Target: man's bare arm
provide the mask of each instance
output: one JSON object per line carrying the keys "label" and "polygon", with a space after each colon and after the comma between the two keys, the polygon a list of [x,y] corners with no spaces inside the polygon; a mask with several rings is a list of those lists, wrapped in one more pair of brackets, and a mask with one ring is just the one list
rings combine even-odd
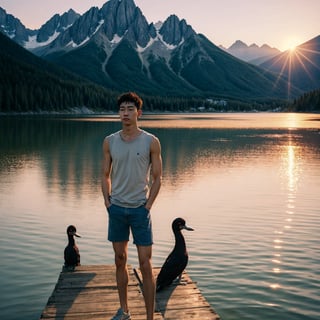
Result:
{"label": "man's bare arm", "polygon": [[104,201],[106,207],[107,209],[110,205],[111,182],[111,180],[110,176],[112,161],[109,147],[109,143],[106,137],[103,143],[103,150],[102,169],[101,184]]}
{"label": "man's bare arm", "polygon": [[147,202],[145,206],[148,210],[150,210],[159,192],[161,186],[162,178],[162,165],[161,150],[161,146],[159,140],[156,138],[154,138],[151,144],[150,152],[151,154],[151,175],[152,179],[150,191],[149,196]]}

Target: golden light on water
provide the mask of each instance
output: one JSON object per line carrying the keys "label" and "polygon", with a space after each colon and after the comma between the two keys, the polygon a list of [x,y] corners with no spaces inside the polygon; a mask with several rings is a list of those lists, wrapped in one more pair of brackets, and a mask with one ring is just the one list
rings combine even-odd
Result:
{"label": "golden light on water", "polygon": [[287,206],[288,212],[293,212],[293,211],[295,207],[295,198],[294,193],[297,187],[298,177],[299,177],[298,170],[299,170],[298,165],[296,159],[297,161],[298,154],[297,156],[298,147],[291,145],[291,140],[290,143],[287,147],[287,185],[288,193]]}
{"label": "golden light on water", "polygon": [[[283,178],[283,185],[286,195],[286,209],[284,213],[282,228],[274,232],[275,236],[273,243],[273,248],[274,252],[272,260],[271,259],[273,265],[272,270],[273,274],[276,275],[280,274],[282,270],[279,266],[282,262],[283,251],[286,245],[284,238],[287,232],[291,232],[292,228],[293,218],[295,211],[295,194],[297,190],[299,177],[299,147],[294,144],[294,139],[293,137],[294,131],[290,130],[289,133],[287,144],[283,147],[282,158],[281,174]],[[297,124],[295,115],[289,113],[287,120],[288,128],[294,128]],[[282,286],[278,283],[272,283],[269,288],[277,289]]]}
{"label": "golden light on water", "polygon": [[[289,113],[287,116],[286,120],[288,128],[290,129],[297,128],[298,126],[298,122],[297,124],[298,120],[297,115],[294,113]],[[289,157],[291,157],[293,156],[289,154]]]}

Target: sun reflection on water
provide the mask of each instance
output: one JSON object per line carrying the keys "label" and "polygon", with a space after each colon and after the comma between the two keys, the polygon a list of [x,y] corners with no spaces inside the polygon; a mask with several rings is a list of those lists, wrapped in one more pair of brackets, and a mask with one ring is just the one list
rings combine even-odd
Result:
{"label": "sun reflection on water", "polygon": [[[283,176],[285,192],[287,193],[286,202],[285,218],[281,229],[274,232],[275,238],[273,241],[273,246],[274,252],[272,260],[271,259],[273,265],[272,272],[276,275],[282,274],[283,270],[281,267],[282,263],[283,252],[283,248],[285,244],[283,239],[285,235],[285,233],[292,229],[293,216],[295,212],[295,194],[297,190],[298,183],[299,177],[299,147],[294,145],[294,140],[292,134],[289,134],[288,139],[288,144],[284,146],[282,160],[283,160],[282,165],[281,172]],[[278,283],[271,283],[269,288],[277,289],[282,286]],[[290,117],[289,121],[290,127],[294,127],[294,117]]]}

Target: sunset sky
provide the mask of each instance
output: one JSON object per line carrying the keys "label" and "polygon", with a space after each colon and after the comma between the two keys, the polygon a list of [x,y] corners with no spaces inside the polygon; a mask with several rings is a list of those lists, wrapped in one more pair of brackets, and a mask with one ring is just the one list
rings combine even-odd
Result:
{"label": "sunset sky", "polygon": [[[196,32],[204,34],[214,44],[228,47],[239,39],[248,45],[255,43],[260,46],[266,44],[284,51],[320,35],[320,0],[216,0],[199,0],[195,1],[177,0],[135,0],[135,4],[140,8],[149,23],[163,21],[171,14],[175,14],[181,19],[186,19],[187,23],[191,25]],[[9,13],[20,19],[25,26],[31,29],[37,29],[56,13],[61,14],[71,8],[82,14],[93,6],[101,7],[107,0],[7,0],[0,0],[0,6]]]}

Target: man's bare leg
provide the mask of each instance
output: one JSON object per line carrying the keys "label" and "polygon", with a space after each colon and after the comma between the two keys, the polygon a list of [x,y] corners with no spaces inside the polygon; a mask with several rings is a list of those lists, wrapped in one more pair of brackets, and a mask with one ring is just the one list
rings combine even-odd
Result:
{"label": "man's bare leg", "polygon": [[139,260],[140,268],[142,274],[143,280],[143,292],[146,308],[147,316],[147,320],[154,320],[155,298],[155,281],[153,276],[152,267],[152,260],[151,262],[152,254],[152,246],[137,246]]}
{"label": "man's bare leg", "polygon": [[128,272],[127,268],[128,242],[126,241],[124,242],[113,242],[113,247],[115,255],[116,275],[116,279],[118,291],[120,306],[124,312],[128,312]]}

